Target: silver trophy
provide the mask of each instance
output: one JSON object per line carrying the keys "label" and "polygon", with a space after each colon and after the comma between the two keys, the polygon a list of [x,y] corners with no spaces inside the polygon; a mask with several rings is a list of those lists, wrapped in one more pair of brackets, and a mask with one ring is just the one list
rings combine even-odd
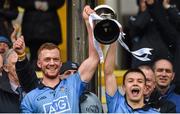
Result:
{"label": "silver trophy", "polygon": [[94,9],[97,15],[99,15],[102,19],[103,17],[103,20],[99,20],[95,21],[94,34],[95,39],[102,44],[110,44],[114,42],[118,39],[120,33],[120,29],[116,22],[113,20],[116,19],[116,15],[115,12],[110,6],[106,5],[100,5],[94,8]]}

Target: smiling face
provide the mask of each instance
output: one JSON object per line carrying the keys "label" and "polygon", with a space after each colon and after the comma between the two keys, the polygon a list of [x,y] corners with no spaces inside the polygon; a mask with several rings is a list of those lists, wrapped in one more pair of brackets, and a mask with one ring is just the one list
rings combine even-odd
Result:
{"label": "smiling face", "polygon": [[14,83],[15,84],[19,85],[19,81],[17,76],[16,71],[15,65],[18,59],[18,54],[17,56],[16,52],[12,49],[9,50],[8,49],[4,55],[4,62],[3,60],[4,64],[4,69],[8,74],[8,75],[10,82]]}
{"label": "smiling face", "polygon": [[61,60],[60,59],[60,53],[58,49],[56,48],[54,49],[43,49],[40,53],[38,58],[38,62],[37,64],[39,68],[41,68],[45,78],[52,79],[58,78],[59,70],[62,64]]}
{"label": "smiling face", "polygon": [[173,66],[172,65],[168,60],[162,59],[163,60],[159,60],[155,63],[154,67],[155,77],[156,84],[159,88],[163,89],[167,88],[166,89],[170,86],[170,84],[174,78]]}
{"label": "smiling face", "polygon": [[12,51],[14,52],[11,52],[11,53],[7,59],[8,63],[7,62],[7,66],[9,73],[16,75],[16,70],[15,65],[18,59],[18,54],[17,56],[16,52]]}
{"label": "smiling face", "polygon": [[131,72],[127,74],[125,79],[124,82],[123,88],[125,92],[127,101],[132,102],[143,102],[144,98],[145,84],[145,77],[143,76],[144,75],[138,72]]}
{"label": "smiling face", "polygon": [[141,66],[139,67],[145,75],[146,77],[146,90],[144,94],[146,97],[149,97],[154,90],[155,86],[155,78],[154,73],[150,66],[143,65],[145,66]]}

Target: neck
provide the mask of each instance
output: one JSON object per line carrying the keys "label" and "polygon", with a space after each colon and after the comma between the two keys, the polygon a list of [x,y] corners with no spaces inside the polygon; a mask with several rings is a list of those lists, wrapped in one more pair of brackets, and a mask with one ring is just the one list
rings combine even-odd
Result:
{"label": "neck", "polygon": [[47,86],[53,88],[60,82],[60,79],[59,78],[51,79],[47,78],[43,78],[42,83]]}
{"label": "neck", "polygon": [[134,109],[141,108],[145,105],[144,102],[143,98],[142,100],[138,101],[134,102],[136,101],[127,100],[128,104]]}
{"label": "neck", "polygon": [[167,90],[168,92],[169,86],[167,87],[158,87],[157,85],[157,88],[160,92],[162,95],[166,94]]}

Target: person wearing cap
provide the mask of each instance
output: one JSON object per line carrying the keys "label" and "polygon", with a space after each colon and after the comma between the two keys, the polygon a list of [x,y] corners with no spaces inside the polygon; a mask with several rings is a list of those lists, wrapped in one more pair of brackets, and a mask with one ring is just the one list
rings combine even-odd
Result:
{"label": "person wearing cap", "polygon": [[89,54],[88,58],[84,60],[78,69],[78,72],[64,80],[60,80],[59,76],[59,72],[62,65],[61,54],[60,50],[58,46],[52,43],[45,43],[39,48],[37,65],[41,69],[43,76],[42,80],[39,82],[35,73],[29,63],[26,56],[25,49],[25,45],[23,36],[20,36],[20,38],[16,38],[16,40],[13,44],[13,49],[17,52],[18,56],[18,61],[16,64],[16,70],[19,79],[22,86],[30,87],[31,86],[36,87],[32,91],[29,89],[30,92],[26,95],[22,101],[21,106],[21,111],[24,113],[79,113],[79,98],[82,93],[85,89],[84,87],[91,79],[97,68],[99,61],[99,57],[97,52],[94,47],[93,42],[93,36],[92,30],[88,21],[90,14],[94,12],[89,6],[85,6],[83,12],[83,17],[86,23],[88,34],[89,48]]}
{"label": "person wearing cap", "polygon": [[9,39],[4,36],[0,36],[0,54],[2,55],[10,48],[11,42],[8,40]]}
{"label": "person wearing cap", "polygon": [[71,61],[66,61],[68,62],[63,63],[61,68],[60,69],[60,78],[61,80],[65,79],[71,75],[77,72],[79,67],[79,64]]}

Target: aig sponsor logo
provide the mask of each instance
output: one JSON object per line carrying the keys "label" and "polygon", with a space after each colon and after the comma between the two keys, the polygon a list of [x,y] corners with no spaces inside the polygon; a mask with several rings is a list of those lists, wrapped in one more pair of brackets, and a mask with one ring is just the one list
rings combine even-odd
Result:
{"label": "aig sponsor logo", "polygon": [[57,113],[58,112],[59,113],[66,112],[70,110],[70,105],[68,99],[68,97],[66,96],[62,96],[64,97],[60,97],[55,100],[52,101],[54,102],[47,103],[43,105],[44,111],[46,113]]}

